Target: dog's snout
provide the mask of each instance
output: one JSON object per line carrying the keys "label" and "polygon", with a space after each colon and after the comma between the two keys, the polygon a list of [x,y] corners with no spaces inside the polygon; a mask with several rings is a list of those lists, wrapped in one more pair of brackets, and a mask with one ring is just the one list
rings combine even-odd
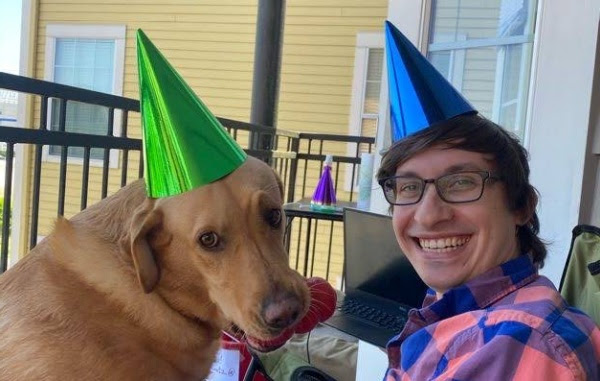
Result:
{"label": "dog's snout", "polygon": [[273,298],[265,302],[263,306],[263,318],[266,324],[272,328],[281,329],[288,327],[294,323],[298,318],[302,309],[302,305],[300,299],[293,295],[288,294],[282,298]]}

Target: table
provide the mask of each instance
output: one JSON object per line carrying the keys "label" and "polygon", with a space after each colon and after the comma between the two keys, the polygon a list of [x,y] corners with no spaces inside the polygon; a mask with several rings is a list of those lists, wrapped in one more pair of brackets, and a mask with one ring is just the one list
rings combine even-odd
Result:
{"label": "table", "polygon": [[312,209],[311,204],[311,198],[304,198],[295,202],[284,204],[283,209],[286,215],[287,219],[285,230],[285,247],[289,254],[290,243],[291,227],[294,218],[298,217],[307,219],[306,243],[305,248],[304,267],[303,276],[307,276],[310,247],[309,243],[310,241],[312,225],[312,220],[343,221],[344,216],[343,209],[347,207],[356,207],[356,202],[340,201],[337,202],[335,211],[324,211]]}

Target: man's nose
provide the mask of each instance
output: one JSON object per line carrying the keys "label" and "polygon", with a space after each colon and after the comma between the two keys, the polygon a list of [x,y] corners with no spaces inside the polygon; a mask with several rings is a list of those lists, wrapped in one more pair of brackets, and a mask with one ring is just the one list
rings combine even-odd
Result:
{"label": "man's nose", "polygon": [[431,227],[440,222],[448,220],[452,218],[452,209],[450,205],[441,199],[436,189],[434,184],[426,184],[423,196],[419,203],[416,206],[416,210],[414,216],[415,221],[425,227]]}

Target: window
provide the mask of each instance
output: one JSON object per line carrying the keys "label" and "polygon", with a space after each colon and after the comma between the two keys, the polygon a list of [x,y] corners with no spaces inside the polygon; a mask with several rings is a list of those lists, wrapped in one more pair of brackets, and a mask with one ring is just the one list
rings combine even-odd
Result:
{"label": "window", "polygon": [[483,114],[523,138],[524,131],[532,55],[536,0],[490,0],[482,3],[470,0],[433,0],[428,49],[428,58],[439,71]]}
{"label": "window", "polygon": [[364,136],[375,137],[377,132],[381,83],[384,56],[383,43],[383,35],[380,33],[360,33],[357,37],[357,44],[355,56],[355,61],[353,87],[351,106],[350,127],[350,134]]}
{"label": "window", "polygon": [[[122,86],[124,55],[125,26],[49,25],[47,29],[45,79],[58,83],[116,95],[122,95]],[[65,130],[71,132],[106,135],[108,128],[109,111],[106,107],[68,101],[66,115]],[[49,130],[59,130],[59,112],[61,105],[59,99],[51,99],[49,106]],[[68,156],[70,160],[82,158],[84,150],[80,147],[69,147]],[[51,146],[46,153],[46,158],[51,160],[61,153],[61,146]],[[91,159],[103,159],[104,149],[92,149],[90,153]],[[119,126],[119,113],[115,112],[113,133],[117,134]],[[117,151],[111,153],[111,165],[116,166]]]}
{"label": "window", "polygon": [[[384,57],[384,38],[382,33],[359,33],[357,37],[351,105],[349,135],[376,137],[379,121],[379,110],[381,83]],[[352,165],[347,165],[344,188],[347,192],[351,189]],[[356,144],[348,144],[348,156],[356,155]],[[354,189],[357,190],[359,178],[357,169],[354,175]],[[368,146],[364,145],[358,148],[362,152],[368,152]]]}

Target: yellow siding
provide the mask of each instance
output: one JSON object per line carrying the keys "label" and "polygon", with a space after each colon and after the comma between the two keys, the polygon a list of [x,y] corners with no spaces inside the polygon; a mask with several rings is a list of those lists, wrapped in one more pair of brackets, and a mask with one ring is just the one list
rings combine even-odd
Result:
{"label": "yellow siding", "polygon": [[[36,45],[33,52],[37,78],[44,78],[46,31],[47,24],[114,24],[127,26],[123,87],[123,96],[138,98],[135,40],[135,30],[141,27],[216,115],[245,121],[249,121],[252,84],[256,19],[258,0],[39,0],[39,14]],[[388,0],[288,0],[286,4],[278,118],[278,127],[288,130],[342,134],[347,134],[348,130],[356,36],[358,32],[381,31],[387,12]],[[48,233],[56,216],[57,192],[59,173],[57,163],[44,162],[40,204],[40,236]],[[70,216],[80,210],[81,165],[69,164],[67,180],[66,216]],[[331,271],[341,275],[342,252],[341,227],[336,225]],[[101,169],[92,167],[90,177],[89,204],[99,199]],[[311,193],[321,171],[320,164],[309,167],[307,191]],[[129,115],[129,136],[140,137],[139,115]],[[112,168],[108,193],[114,192],[120,185],[120,168]],[[324,153],[344,155],[347,148],[343,143],[325,147]],[[137,177],[138,156],[130,159],[129,179]],[[34,125],[39,125],[39,101],[34,108]],[[324,270],[324,259],[319,256],[316,262],[317,269]],[[319,240],[328,239],[329,231],[322,233],[319,229]],[[349,195],[340,190],[339,199],[349,199]]]}

